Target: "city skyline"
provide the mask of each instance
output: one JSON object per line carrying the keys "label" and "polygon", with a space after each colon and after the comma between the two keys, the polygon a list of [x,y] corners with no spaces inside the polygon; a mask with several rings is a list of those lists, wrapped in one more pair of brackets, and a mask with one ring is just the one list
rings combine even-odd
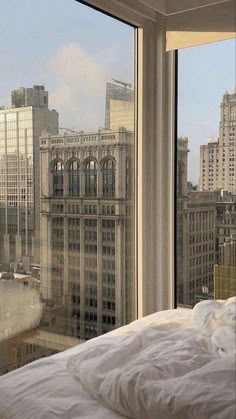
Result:
{"label": "city skyline", "polygon": [[188,168],[189,178],[194,184],[198,184],[200,172],[200,145],[207,144],[209,138],[218,138],[219,134],[220,108],[221,99],[227,89],[231,94],[236,85],[235,71],[236,65],[235,49],[236,47],[236,40],[228,40],[190,48],[183,49],[178,52],[178,137],[189,137],[189,164]]}
{"label": "city skyline", "polygon": [[[204,142],[197,144],[198,148],[194,148],[197,146],[193,143],[191,138],[187,135],[184,136],[178,135],[178,138],[188,138],[189,142],[189,148],[188,171],[188,181],[197,186],[200,187],[200,150],[201,146],[207,146],[208,142],[212,140],[219,140],[220,109],[220,105],[222,100],[223,94],[218,106],[219,110],[218,115],[219,113],[219,118],[216,131],[217,135],[207,138]],[[98,127],[94,129],[90,129],[86,130],[83,126],[81,129],[75,129],[73,125],[69,126],[69,124],[64,124],[60,122],[60,127],[58,128],[64,129],[64,127],[70,131],[76,130],[74,132],[84,131],[88,131],[88,132],[103,128],[104,128],[105,122]],[[236,90],[236,84],[235,88],[230,90],[226,89],[224,93],[228,92],[231,96]],[[106,101],[104,97],[103,122],[104,120],[104,114],[106,107]],[[59,113],[59,121],[63,120],[63,116]],[[109,80],[105,81],[105,85],[110,84]],[[58,110],[49,106],[49,109],[56,110]],[[194,171],[197,166],[197,175]],[[4,110],[4,105],[1,105],[0,104],[0,110],[2,106]],[[5,109],[11,109],[10,105]],[[193,160],[196,166],[192,166]],[[120,86],[115,83],[114,86]],[[21,89],[25,89],[22,86]],[[179,123],[178,127],[181,125]],[[7,96],[10,98],[10,95]],[[197,155],[197,159],[196,158]],[[197,160],[197,164],[196,161]]]}

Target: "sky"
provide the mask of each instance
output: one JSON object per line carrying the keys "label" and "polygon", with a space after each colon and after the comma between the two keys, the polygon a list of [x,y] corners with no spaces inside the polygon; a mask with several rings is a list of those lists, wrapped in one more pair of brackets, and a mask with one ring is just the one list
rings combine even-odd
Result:
{"label": "sky", "polygon": [[[22,86],[28,87],[42,83],[49,92],[49,107],[59,112],[60,127],[86,131],[95,130],[104,126],[105,92],[106,82],[113,78],[133,82],[134,66],[134,31],[132,27],[78,3],[74,0],[0,0],[1,37],[0,50],[0,105],[10,106],[10,91]],[[189,137],[189,179],[196,184],[199,174],[199,152],[201,144],[206,144],[209,138],[218,137],[219,107],[224,90],[232,91],[235,84],[235,56],[236,48],[235,39],[179,51],[178,136]]]}
{"label": "sky", "polygon": [[60,126],[77,130],[94,130],[104,126],[105,90],[107,81],[111,81],[113,77],[120,80],[133,81],[134,65],[134,32],[133,28],[94,10],[78,3],[74,0],[10,0],[0,0],[1,37],[0,48],[0,105],[10,106],[10,91],[19,87],[30,87],[36,84],[43,84],[49,92],[49,106],[59,112]]}

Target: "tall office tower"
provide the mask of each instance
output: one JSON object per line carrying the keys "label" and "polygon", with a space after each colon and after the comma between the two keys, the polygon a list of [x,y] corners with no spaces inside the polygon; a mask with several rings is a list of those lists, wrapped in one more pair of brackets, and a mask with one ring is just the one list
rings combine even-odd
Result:
{"label": "tall office tower", "polygon": [[54,313],[54,330],[60,331],[63,327],[63,333],[84,339],[88,339],[122,325],[132,320],[134,305],[133,254],[133,206],[132,193],[133,133],[123,128],[117,130],[101,130],[94,132],[56,136],[46,135],[41,137],[40,153],[41,157],[41,293],[43,300],[56,307]]}
{"label": "tall office tower", "polygon": [[12,92],[12,108],[0,110],[0,262],[7,264],[11,262],[24,264],[25,269],[29,269],[29,263],[33,261],[39,263],[39,223],[40,211],[39,182],[39,137],[45,129],[54,134],[58,134],[58,113],[54,110],[50,111],[47,106],[48,100],[48,94],[42,86],[34,86],[33,89],[21,89]]}
{"label": "tall office tower", "polygon": [[227,239],[224,243],[219,246],[219,264],[214,266],[214,280],[215,286],[214,295],[216,299],[224,299],[235,296],[236,292],[236,234]]}
{"label": "tall office tower", "polygon": [[221,110],[219,132],[219,140],[209,140],[207,145],[202,145],[200,148],[200,190],[205,191],[224,189],[230,192],[236,192],[236,90],[230,95],[227,91],[224,95],[221,104]]}
{"label": "tall office tower", "polygon": [[179,304],[190,305],[194,305],[196,293],[201,292],[203,286],[208,288],[209,291],[213,291],[213,267],[215,260],[215,229],[215,212],[217,196],[217,192],[211,192],[187,191],[187,170],[188,138],[179,138],[177,145],[177,243],[177,300]]}
{"label": "tall office tower", "polygon": [[130,131],[134,131],[134,90],[131,89],[131,84],[115,80],[115,83],[108,82],[106,85],[106,92],[105,115],[105,129],[116,129],[120,127],[124,127]]}

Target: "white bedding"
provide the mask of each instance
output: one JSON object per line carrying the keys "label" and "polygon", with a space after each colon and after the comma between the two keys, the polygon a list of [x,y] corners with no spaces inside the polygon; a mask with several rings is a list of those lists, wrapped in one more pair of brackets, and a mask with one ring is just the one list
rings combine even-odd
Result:
{"label": "white bedding", "polygon": [[[192,319],[192,310],[180,309],[157,313],[62,353],[37,361],[0,378],[0,419],[74,419],[78,418],[115,419],[127,417],[161,419],[173,418],[178,419],[225,419],[235,419],[235,373],[234,358],[221,359],[217,352],[212,352],[207,339],[200,334]],[[165,377],[167,373],[178,375],[170,384]],[[140,346],[146,349],[143,353],[139,351]],[[112,353],[117,355],[114,360]]]}
{"label": "white bedding", "polygon": [[219,356],[224,357],[231,355],[236,356],[236,297],[232,297],[225,300],[219,300],[215,301],[209,300],[203,301],[195,306],[193,310],[193,321],[201,335],[208,337],[212,346],[212,349],[217,352]]}
{"label": "white bedding", "polygon": [[124,417],[111,411],[103,406],[91,397],[87,392],[83,390],[82,386],[77,382],[67,373],[66,366],[67,357],[59,359],[51,357],[35,362],[3,377],[0,381],[0,419],[64,419],[73,419],[82,418],[91,419],[96,417],[96,419],[120,419]]}
{"label": "white bedding", "polygon": [[[105,405],[131,418],[144,419],[154,418],[167,419],[197,419],[201,418],[224,419],[235,419],[235,354],[234,350],[235,331],[222,323],[214,331],[214,335],[218,332],[218,339],[213,340],[199,331],[194,324],[188,325],[182,322],[174,321],[164,325],[153,325],[135,333],[131,333],[127,336],[106,337],[102,344],[96,343],[85,352],[76,355],[68,360],[68,369],[91,395]],[[223,359],[214,346],[223,345],[226,338],[226,348],[233,348],[228,356]],[[224,329],[233,333],[229,337],[230,346],[227,341],[228,336]],[[215,302],[212,302],[212,309],[215,310]]]}

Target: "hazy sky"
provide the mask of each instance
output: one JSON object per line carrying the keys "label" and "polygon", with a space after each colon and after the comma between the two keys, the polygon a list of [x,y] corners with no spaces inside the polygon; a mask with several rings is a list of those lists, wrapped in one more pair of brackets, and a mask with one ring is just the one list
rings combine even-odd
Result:
{"label": "hazy sky", "polygon": [[60,126],[82,130],[94,130],[104,125],[105,92],[106,82],[114,78],[131,81],[133,80],[133,68],[134,32],[132,28],[80,4],[74,0],[0,0],[1,31],[0,57],[0,104],[10,105],[10,91],[21,86],[30,87],[34,84],[43,84],[49,92],[50,107],[59,111],[60,121]]}
{"label": "hazy sky", "polygon": [[[78,130],[95,130],[104,125],[105,90],[106,82],[114,78],[133,82],[134,43],[133,28],[86,7],[73,0],[0,0],[1,35],[0,52],[0,105],[10,106],[10,91],[21,86],[30,87],[34,84],[44,84],[49,93],[50,108],[54,108],[60,113],[60,127],[74,128]],[[233,90],[235,83],[235,41],[231,40],[199,47],[190,48],[179,52],[179,136],[189,136],[189,179],[197,183],[199,167],[199,145],[207,143],[208,138],[218,136],[219,110],[220,101],[225,90]]]}

